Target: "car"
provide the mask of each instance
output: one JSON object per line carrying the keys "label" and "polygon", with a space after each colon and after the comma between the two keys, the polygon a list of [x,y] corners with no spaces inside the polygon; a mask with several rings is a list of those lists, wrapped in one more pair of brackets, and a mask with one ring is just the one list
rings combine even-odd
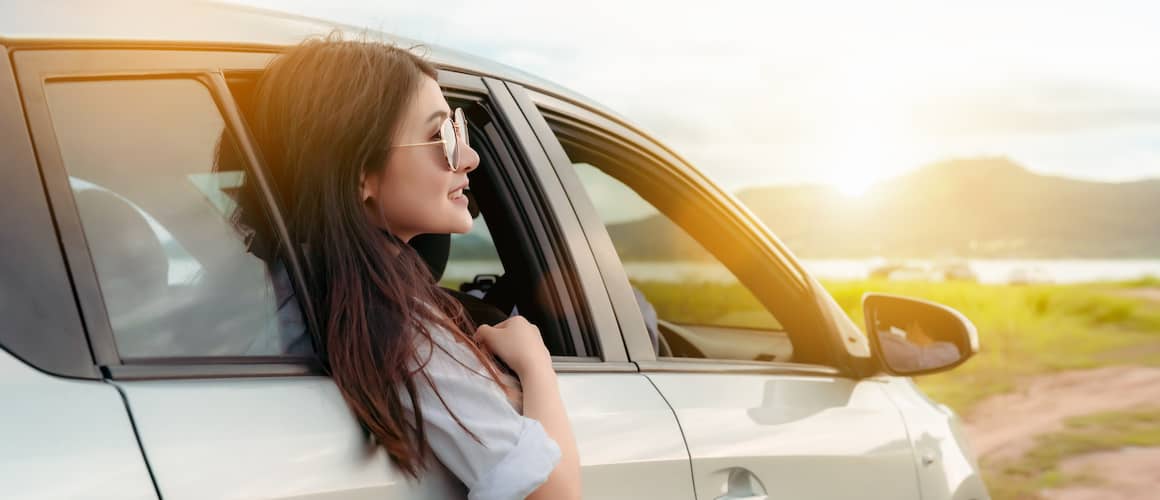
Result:
{"label": "car", "polygon": [[[301,282],[302,264],[282,219],[281,200],[266,188],[262,152],[252,144],[246,123],[249,93],[265,65],[284,47],[336,28],[329,22],[204,2],[0,2],[0,147],[0,297],[0,401],[0,486],[7,498],[251,498],[341,499],[463,498],[464,487],[436,462],[417,480],[408,480],[361,429],[309,343],[286,342],[276,296]],[[482,166],[471,173],[472,194],[481,214],[473,232],[451,238],[443,284],[491,296],[506,285],[505,304],[537,324],[550,351],[580,451],[584,498],[986,499],[988,495],[957,414],[918,391],[910,376],[953,369],[978,351],[978,337],[969,321],[949,308],[903,297],[869,294],[865,302],[864,333],[782,243],[744,206],[668,147],[617,114],[565,88],[476,57],[430,46],[447,99],[467,112]],[[239,185],[253,180],[287,272],[274,273],[255,239],[234,221]],[[957,357],[904,366],[890,362],[895,352],[922,353],[906,336],[917,329]],[[214,163],[219,148],[235,148],[243,164],[231,169]],[[296,322],[314,329],[317,314],[303,301]],[[702,279],[705,273],[728,276],[729,282]],[[893,335],[884,351],[880,333]]]}

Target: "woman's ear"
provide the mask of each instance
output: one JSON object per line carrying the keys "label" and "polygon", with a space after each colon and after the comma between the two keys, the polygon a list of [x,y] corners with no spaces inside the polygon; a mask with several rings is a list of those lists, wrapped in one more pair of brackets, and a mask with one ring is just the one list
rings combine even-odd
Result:
{"label": "woman's ear", "polygon": [[360,185],[360,200],[364,203],[375,197],[377,185],[375,181],[375,176],[368,176],[366,170],[362,170],[359,177]]}

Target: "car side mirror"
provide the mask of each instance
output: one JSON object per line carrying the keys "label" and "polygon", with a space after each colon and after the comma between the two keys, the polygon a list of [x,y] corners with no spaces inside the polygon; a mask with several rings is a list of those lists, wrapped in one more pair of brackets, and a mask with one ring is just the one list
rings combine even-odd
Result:
{"label": "car side mirror", "polygon": [[949,370],[961,364],[979,351],[979,341],[976,328],[968,319],[955,309],[936,303],[906,297],[868,292],[863,297],[866,330],[871,342],[875,357],[880,360],[883,369],[892,375],[914,376]]}

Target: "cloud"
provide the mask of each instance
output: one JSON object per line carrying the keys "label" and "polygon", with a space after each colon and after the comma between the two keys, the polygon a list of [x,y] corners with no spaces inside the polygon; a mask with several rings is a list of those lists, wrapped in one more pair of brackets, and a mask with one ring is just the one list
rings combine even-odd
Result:
{"label": "cloud", "polygon": [[1160,166],[1150,162],[1158,146],[1150,128],[1160,116],[1160,65],[1153,65],[1160,42],[1154,20],[1160,16],[1160,3],[1110,1],[1091,6],[1037,0],[1020,2],[989,0],[953,4],[895,0],[876,2],[760,2],[721,0],[675,9],[670,1],[604,2],[565,5],[528,0],[501,3],[448,0],[439,4],[361,0],[238,0],[247,3],[368,26],[492,59],[559,83],[601,102],[643,127],[728,185],[833,179],[860,157],[887,175],[952,155],[1009,154],[1042,171],[1114,178],[1160,174]]}
{"label": "cloud", "polygon": [[974,90],[965,88],[961,94],[931,98],[914,109],[914,119],[920,127],[932,134],[946,136],[990,134],[1034,135],[1043,134],[1062,134],[1085,131],[1111,130],[1153,125],[1160,125],[1160,91],[1115,84],[1040,82],[1032,85],[1014,85],[1006,87]]}

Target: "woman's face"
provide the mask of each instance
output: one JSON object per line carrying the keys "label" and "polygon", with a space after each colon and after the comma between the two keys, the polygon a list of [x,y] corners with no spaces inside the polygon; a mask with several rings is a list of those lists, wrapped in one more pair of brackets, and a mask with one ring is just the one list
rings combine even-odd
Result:
{"label": "woman's face", "polygon": [[[389,230],[405,242],[418,234],[433,233],[464,233],[470,230],[473,222],[463,190],[468,184],[467,174],[479,165],[479,155],[460,140],[459,170],[451,172],[441,144],[391,149],[385,166],[377,172],[366,174],[362,181],[362,197],[368,218],[378,227]],[[441,123],[452,113],[438,85],[433,78],[424,77],[420,88],[402,115],[402,122],[391,144],[411,144],[438,141]]]}

